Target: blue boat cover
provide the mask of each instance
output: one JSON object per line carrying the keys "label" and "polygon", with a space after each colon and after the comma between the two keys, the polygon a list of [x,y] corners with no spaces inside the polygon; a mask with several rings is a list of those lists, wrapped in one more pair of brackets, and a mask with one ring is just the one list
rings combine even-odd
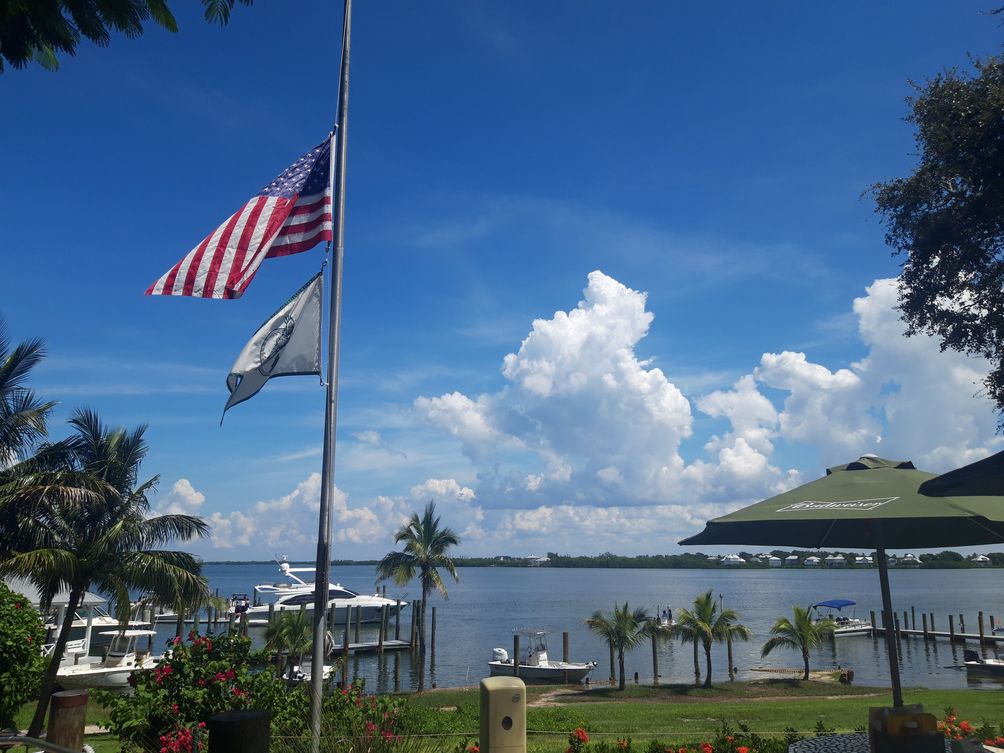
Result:
{"label": "blue boat cover", "polygon": [[814,604],[813,607],[823,607],[834,608],[838,610],[848,606],[854,606],[857,602],[845,599],[832,599],[834,600],[825,601]]}

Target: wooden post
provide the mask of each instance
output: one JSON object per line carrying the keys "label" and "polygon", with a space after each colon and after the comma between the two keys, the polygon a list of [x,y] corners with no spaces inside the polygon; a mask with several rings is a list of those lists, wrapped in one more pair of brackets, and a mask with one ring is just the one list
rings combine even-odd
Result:
{"label": "wooden post", "polygon": [[915,608],[911,605],[910,609],[911,617],[911,629],[916,630],[916,621]]}
{"label": "wooden post", "polygon": [[349,654],[350,638],[350,633],[351,615],[352,607],[347,605],[346,610],[345,626],[343,640],[344,656],[347,664]]}
{"label": "wooden post", "polygon": [[233,632],[235,625],[236,616],[235,612],[231,611],[228,614],[228,632]]}
{"label": "wooden post", "polygon": [[936,637],[933,635],[936,631],[934,616],[933,612],[930,613],[930,630],[932,634],[932,638]]}
{"label": "wooden post", "polygon": [[401,618],[401,612],[402,604],[401,599],[396,599],[395,626],[395,640],[400,640]]}
{"label": "wooden post", "polygon": [[894,634],[898,640],[901,638],[900,623],[899,615],[894,613],[893,617],[894,623],[893,630],[894,628]]}
{"label": "wooden post", "polygon": [[903,614],[902,629],[909,629],[908,613],[904,610]]}
{"label": "wooden post", "polygon": [[269,625],[273,624],[275,612],[275,604],[271,602],[268,606],[268,612],[267,621]]}
{"label": "wooden post", "polygon": [[928,623],[927,614],[923,612],[922,616],[923,636],[925,641],[930,640],[930,637],[928,629]]}
{"label": "wooden post", "polygon": [[[149,625],[152,630],[154,623],[154,611],[152,606],[148,606],[144,611],[144,619]],[[147,641],[146,652],[148,656],[152,654],[153,650],[153,641],[155,636],[149,635]]]}
{"label": "wooden post", "polygon": [[568,631],[563,631],[562,635],[563,661],[568,662],[570,661],[569,656],[570,656],[569,643],[569,635]]}
{"label": "wooden post", "polygon": [[520,637],[517,632],[513,637],[513,674],[515,677],[519,677],[520,649]]}
{"label": "wooden post", "polygon": [[208,726],[209,742],[214,753],[268,753],[270,742],[270,712],[262,710],[241,710],[222,713],[210,717]]}
{"label": "wooden post", "polygon": [[956,638],[955,636],[954,619],[954,615],[949,614],[949,632],[950,642],[955,642]]}
{"label": "wooden post", "polygon": [[[965,623],[964,616],[961,612],[959,615],[959,630],[960,634],[965,634]],[[962,640],[964,641],[964,637]]]}
{"label": "wooden post", "polygon": [[653,663],[653,684],[658,686],[659,680],[658,649],[658,639],[656,631],[653,630],[651,634],[652,661]]}
{"label": "wooden post", "polygon": [[362,607],[358,606],[355,610],[355,619],[354,642],[359,644],[361,641],[360,633],[361,635],[362,611]]}
{"label": "wooden post", "polygon": [[982,646],[985,642],[985,633],[983,612],[979,610],[978,615],[978,621],[979,643]]}
{"label": "wooden post", "polygon": [[83,745],[83,737],[88,699],[88,691],[82,690],[57,691],[51,695],[50,715],[46,735],[46,740],[76,750],[81,750]]}
{"label": "wooden post", "polygon": [[870,617],[873,635],[875,634],[876,628],[876,616],[874,610],[870,610]]}
{"label": "wooden post", "polygon": [[381,617],[378,635],[378,651],[381,655],[384,650],[385,633],[387,613],[387,606],[385,603],[381,608]]}
{"label": "wooden post", "polygon": [[435,662],[436,644],[437,609],[434,605],[431,609],[432,618],[431,616],[430,652],[430,661]]}

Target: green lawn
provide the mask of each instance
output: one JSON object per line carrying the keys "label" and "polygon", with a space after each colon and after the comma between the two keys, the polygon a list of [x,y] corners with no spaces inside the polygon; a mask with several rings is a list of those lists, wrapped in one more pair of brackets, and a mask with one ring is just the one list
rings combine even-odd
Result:
{"label": "green lawn", "polygon": [[[778,679],[752,682],[720,683],[708,690],[687,685],[629,686],[624,692],[608,687],[576,688],[528,686],[528,746],[531,753],[559,753],[564,750],[568,733],[577,726],[585,726],[595,742],[631,737],[636,751],[643,750],[650,739],[670,744],[710,738],[725,720],[733,727],[745,723],[751,731],[766,735],[782,734],[789,727],[809,736],[818,723],[837,731],[852,731],[864,728],[869,707],[890,705],[889,689],[848,686],[825,682]],[[477,688],[437,690],[404,696],[412,730],[428,735],[433,749],[455,750],[462,739],[478,740],[479,692]],[[985,721],[998,725],[1004,722],[1003,694],[989,691],[908,689],[903,692],[908,703],[919,703],[940,718],[945,707],[954,705],[961,718],[976,724]],[[109,735],[93,735],[87,741],[100,753],[117,753],[120,745]],[[97,724],[106,718],[106,711],[92,702],[88,708],[87,724]],[[23,730],[30,719],[33,705],[24,706],[17,718]]]}

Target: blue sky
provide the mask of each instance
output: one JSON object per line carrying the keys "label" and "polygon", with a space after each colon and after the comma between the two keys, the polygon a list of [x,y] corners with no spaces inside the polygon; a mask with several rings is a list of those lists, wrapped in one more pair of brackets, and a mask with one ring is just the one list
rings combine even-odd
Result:
{"label": "blue sky", "polygon": [[[904,338],[894,310],[897,268],[866,190],[874,182],[908,173],[915,159],[911,128],[904,121],[909,84],[1000,49],[1001,27],[981,3],[708,5],[656,2],[358,2],[354,20],[334,558],[384,555],[402,518],[432,498],[463,539],[462,554],[667,553],[711,517],[776,492],[868,451],[941,471],[1001,449],[991,404],[977,394],[985,364],[939,350],[927,337]],[[212,539],[189,546],[209,560],[313,556],[324,393],[315,378],[276,379],[219,425],[228,370],[254,328],[320,267],[322,248],[265,263],[241,301],[150,299],[143,290],[256,191],[323,137],[333,120],[341,13],[335,2],[263,3],[236,9],[226,29],[203,23],[197,6],[174,3],[181,31],[82,46],[54,75],[36,67],[0,78],[5,113],[1,314],[14,338],[43,337],[50,353],[33,380],[40,395],[59,401],[54,437],[74,407],[91,406],[111,425],[149,424],[146,474],[162,476],[154,508],[199,513],[214,523]]]}

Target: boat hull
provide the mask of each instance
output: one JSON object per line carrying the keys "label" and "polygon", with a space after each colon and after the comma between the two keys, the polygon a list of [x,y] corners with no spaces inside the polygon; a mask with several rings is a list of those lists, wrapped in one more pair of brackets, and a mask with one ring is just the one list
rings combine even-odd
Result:
{"label": "boat hull", "polygon": [[60,668],[56,678],[56,683],[66,689],[81,689],[96,688],[121,691],[129,689],[129,678],[134,671],[154,668],[157,663],[157,659],[150,658],[139,664],[119,667],[105,667],[90,665],[77,665]]}
{"label": "boat hull", "polygon": [[[357,620],[364,624],[372,624],[381,622],[384,607],[381,603],[367,605],[333,605],[335,624],[344,624],[349,606],[351,606],[353,623]],[[268,624],[269,606],[250,607],[245,614],[249,626],[263,626]],[[398,612],[398,603],[387,604],[388,619],[394,619]],[[282,612],[298,612],[300,607],[277,607],[273,610],[275,614]],[[313,612],[313,605],[308,604],[304,607],[308,612]],[[402,609],[406,606],[402,604]]]}
{"label": "boat hull", "polygon": [[[583,682],[595,667],[595,663],[549,662],[547,666],[519,664],[518,673],[519,678],[525,681],[559,684]],[[514,670],[512,662],[493,661],[488,663],[491,676],[514,676]]]}
{"label": "boat hull", "polygon": [[966,661],[965,664],[967,671],[985,675],[1004,676],[1004,660],[996,660],[991,659],[980,661]]}

